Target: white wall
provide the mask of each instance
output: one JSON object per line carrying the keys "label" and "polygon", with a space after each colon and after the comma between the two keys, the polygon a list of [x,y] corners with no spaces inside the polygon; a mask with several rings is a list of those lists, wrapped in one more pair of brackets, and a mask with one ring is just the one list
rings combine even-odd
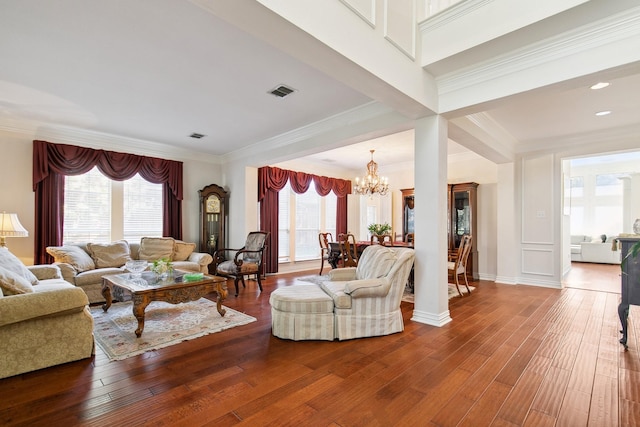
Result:
{"label": "white wall", "polygon": [[32,142],[19,134],[0,133],[0,152],[2,152],[2,164],[0,171],[0,210],[17,213],[21,224],[29,231],[29,236],[25,238],[7,238],[6,243],[10,250],[27,265],[33,264],[34,231],[34,194],[32,190]]}

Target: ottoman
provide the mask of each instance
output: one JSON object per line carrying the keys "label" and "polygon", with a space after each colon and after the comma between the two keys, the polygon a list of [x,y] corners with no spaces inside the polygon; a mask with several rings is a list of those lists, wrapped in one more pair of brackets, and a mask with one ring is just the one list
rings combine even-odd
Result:
{"label": "ottoman", "polygon": [[270,300],[272,320],[272,335],[281,338],[295,340],[334,340],[334,306],[332,298],[323,291],[319,286],[314,284],[304,285],[300,284],[276,289],[271,293]]}

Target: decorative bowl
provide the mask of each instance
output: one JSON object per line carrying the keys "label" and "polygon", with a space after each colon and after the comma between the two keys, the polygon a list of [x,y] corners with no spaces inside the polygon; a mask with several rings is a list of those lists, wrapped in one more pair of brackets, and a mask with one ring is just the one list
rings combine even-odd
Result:
{"label": "decorative bowl", "polygon": [[131,260],[126,262],[125,266],[127,270],[131,273],[132,277],[140,277],[143,270],[144,271],[148,266],[148,261],[144,260]]}

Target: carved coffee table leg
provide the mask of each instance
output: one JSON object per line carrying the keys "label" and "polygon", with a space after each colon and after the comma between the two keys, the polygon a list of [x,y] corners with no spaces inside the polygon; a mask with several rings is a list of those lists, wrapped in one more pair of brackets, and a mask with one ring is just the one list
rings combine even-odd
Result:
{"label": "carved coffee table leg", "polygon": [[111,289],[104,279],[103,280],[103,285],[101,293],[105,299],[105,303],[102,307],[105,312],[109,309],[112,303],[112,300]]}
{"label": "carved coffee table leg", "polygon": [[135,332],[136,335],[139,339],[144,329],[144,324],[145,310],[151,301],[149,299],[137,296],[133,296],[133,313],[136,318],[138,322],[138,327]]}
{"label": "carved coffee table leg", "polygon": [[226,298],[227,294],[227,290],[223,287],[223,283],[226,284],[226,280],[225,282],[218,282],[217,285],[217,289],[216,291],[218,296],[217,299],[217,310],[223,318],[226,312],[226,311],[222,306],[222,301]]}

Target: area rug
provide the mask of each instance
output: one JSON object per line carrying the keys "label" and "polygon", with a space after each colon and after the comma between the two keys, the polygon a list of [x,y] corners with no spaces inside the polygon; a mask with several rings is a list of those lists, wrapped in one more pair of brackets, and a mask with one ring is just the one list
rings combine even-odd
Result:
{"label": "area rug", "polygon": [[[309,276],[305,276],[298,278],[298,280],[308,282],[314,283],[319,285],[322,281],[327,280],[328,276],[311,275]],[[414,303],[414,294],[407,289],[406,287],[403,294],[402,301]],[[448,299],[460,296],[454,284],[449,284],[448,289]],[[459,287],[463,295],[469,293],[464,285]],[[472,292],[475,288],[473,286],[468,286]]]}
{"label": "area rug", "polygon": [[[449,284],[448,289],[448,298],[449,300],[456,297],[459,297],[460,295],[454,285]],[[414,303],[414,294],[409,291],[405,289],[402,299],[402,301]],[[468,292],[465,286],[460,286],[460,290],[464,297]],[[472,291],[476,288],[469,285],[470,290]]]}
{"label": "area rug", "polygon": [[137,321],[132,312],[132,302],[114,303],[106,313],[101,306],[91,307],[91,312],[94,319],[94,334],[96,342],[111,360],[121,360],[150,351],[177,344],[183,341],[193,339],[256,321],[256,318],[247,315],[226,307],[226,313],[224,317],[219,316],[215,303],[205,298],[193,302],[178,304],[172,304],[156,301],[149,304],[145,311],[145,323],[143,332],[140,338],[136,338]]}

